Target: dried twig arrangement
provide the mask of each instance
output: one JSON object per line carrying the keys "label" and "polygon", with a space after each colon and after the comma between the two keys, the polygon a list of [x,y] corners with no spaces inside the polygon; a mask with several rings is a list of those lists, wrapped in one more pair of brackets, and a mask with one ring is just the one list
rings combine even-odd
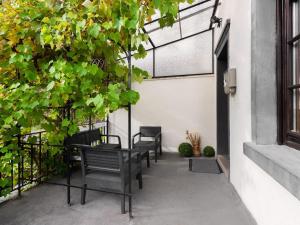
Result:
{"label": "dried twig arrangement", "polygon": [[186,133],[187,135],[187,139],[191,142],[192,146],[200,146],[201,141],[199,133],[190,133],[187,129]]}

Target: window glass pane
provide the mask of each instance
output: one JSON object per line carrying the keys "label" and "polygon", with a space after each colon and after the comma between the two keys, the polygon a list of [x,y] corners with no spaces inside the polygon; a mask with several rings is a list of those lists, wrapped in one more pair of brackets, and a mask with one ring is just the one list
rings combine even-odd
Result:
{"label": "window glass pane", "polygon": [[291,79],[292,84],[300,84],[300,67],[299,56],[300,50],[299,45],[299,41],[298,41],[293,44],[292,59],[292,81]]}
{"label": "window glass pane", "polygon": [[174,26],[171,27],[164,27],[164,28],[153,31],[154,32],[149,31],[149,35],[150,37],[153,41],[156,46],[162,45],[163,44],[168,43],[175,40],[180,39],[180,31],[179,24],[178,22],[172,25]]}
{"label": "window glass pane", "polygon": [[188,10],[181,13],[180,13],[182,29],[182,33],[183,37],[185,37],[196,33],[205,30],[209,28],[211,14],[212,16],[213,7],[209,7],[204,9],[202,8],[195,12],[190,14],[186,14]]}
{"label": "window glass pane", "polygon": [[152,76],[153,74],[153,50],[149,50],[151,51],[147,51],[147,56],[143,59],[139,59],[137,60],[133,58],[135,57],[132,57],[132,64],[137,67],[146,71]]}
{"label": "window glass pane", "polygon": [[151,41],[146,41],[148,42],[142,42],[142,44],[146,50],[149,50],[153,48],[150,42]]}
{"label": "window glass pane", "polygon": [[300,133],[300,89],[294,89],[292,92],[291,100],[292,100],[291,120],[291,130],[294,132]]}
{"label": "window glass pane", "polygon": [[151,32],[153,30],[159,29],[160,27],[159,22],[155,21],[157,22],[153,22],[147,25],[145,25],[145,29],[147,32]]}
{"label": "window glass pane", "polygon": [[300,6],[299,1],[297,1],[293,3],[293,37],[299,34],[300,29],[299,28],[299,14],[300,16],[299,10],[300,12],[299,8]]}
{"label": "window glass pane", "polygon": [[164,46],[155,50],[155,77],[163,76],[182,75],[186,75],[208,73],[212,73],[212,33],[213,32],[209,31],[204,33]]}

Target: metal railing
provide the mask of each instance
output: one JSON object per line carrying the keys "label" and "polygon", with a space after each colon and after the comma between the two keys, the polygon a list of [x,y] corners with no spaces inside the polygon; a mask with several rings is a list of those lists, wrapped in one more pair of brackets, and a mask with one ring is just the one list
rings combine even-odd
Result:
{"label": "metal railing", "polygon": [[[64,147],[59,145],[53,145],[45,143],[43,139],[46,132],[44,131],[37,131],[17,137],[18,141],[19,150],[14,153],[15,154],[14,160],[10,160],[10,174],[0,174],[0,179],[5,178],[9,180],[9,184],[5,187],[0,188],[0,197],[13,192],[17,192],[18,196],[21,196],[22,191],[32,186],[48,180],[50,176],[57,175],[59,174],[60,170],[62,170],[66,167],[64,159]],[[87,123],[90,129],[99,128],[101,133],[107,135],[109,134],[108,125],[108,121],[103,121],[91,124]],[[28,141],[33,138],[36,141]],[[102,141],[108,141],[108,137],[107,139]],[[57,151],[53,151],[54,148]]]}

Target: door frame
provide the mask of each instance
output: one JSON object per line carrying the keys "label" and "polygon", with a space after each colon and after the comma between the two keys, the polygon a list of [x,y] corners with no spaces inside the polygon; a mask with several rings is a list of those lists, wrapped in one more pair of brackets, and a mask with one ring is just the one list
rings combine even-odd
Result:
{"label": "door frame", "polygon": [[[218,66],[219,60],[218,60],[221,54],[225,49],[226,47],[227,54],[226,59],[227,57],[227,68],[229,68],[229,36],[230,24],[230,20],[227,20],[225,26],[219,39],[215,50],[216,59],[217,64],[216,65],[217,69],[216,76],[216,83],[217,87],[216,88],[217,116],[216,121],[217,119],[217,150],[219,155],[219,153],[223,153],[225,152],[219,152],[218,145],[220,136],[218,133],[218,127],[220,123],[221,118],[219,116],[220,109],[219,104],[219,98],[218,94],[219,92],[218,81],[221,82],[217,79],[220,79],[220,75],[218,71],[219,70]],[[226,124],[228,130],[227,137],[222,137],[224,138],[228,138],[227,143],[228,146],[226,147],[228,152],[226,152],[229,160],[230,156],[230,117],[229,102],[229,98],[228,100],[227,107],[229,108],[225,109],[221,108],[221,111],[226,110],[227,110],[228,115],[227,123],[229,124]]]}

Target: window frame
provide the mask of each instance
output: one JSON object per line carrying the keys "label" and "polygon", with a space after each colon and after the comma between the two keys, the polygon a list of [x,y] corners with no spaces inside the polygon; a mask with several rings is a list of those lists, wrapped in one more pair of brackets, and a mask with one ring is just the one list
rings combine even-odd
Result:
{"label": "window frame", "polygon": [[[278,115],[278,143],[286,145],[300,150],[300,133],[293,132],[290,128],[292,117],[291,117],[293,108],[291,98],[294,95],[289,92],[296,90],[300,90],[300,84],[292,85],[290,86],[293,72],[293,44],[297,40],[300,44],[300,33],[293,36],[293,3],[300,0],[277,0],[277,87]],[[300,62],[297,63],[300,65]]]}

